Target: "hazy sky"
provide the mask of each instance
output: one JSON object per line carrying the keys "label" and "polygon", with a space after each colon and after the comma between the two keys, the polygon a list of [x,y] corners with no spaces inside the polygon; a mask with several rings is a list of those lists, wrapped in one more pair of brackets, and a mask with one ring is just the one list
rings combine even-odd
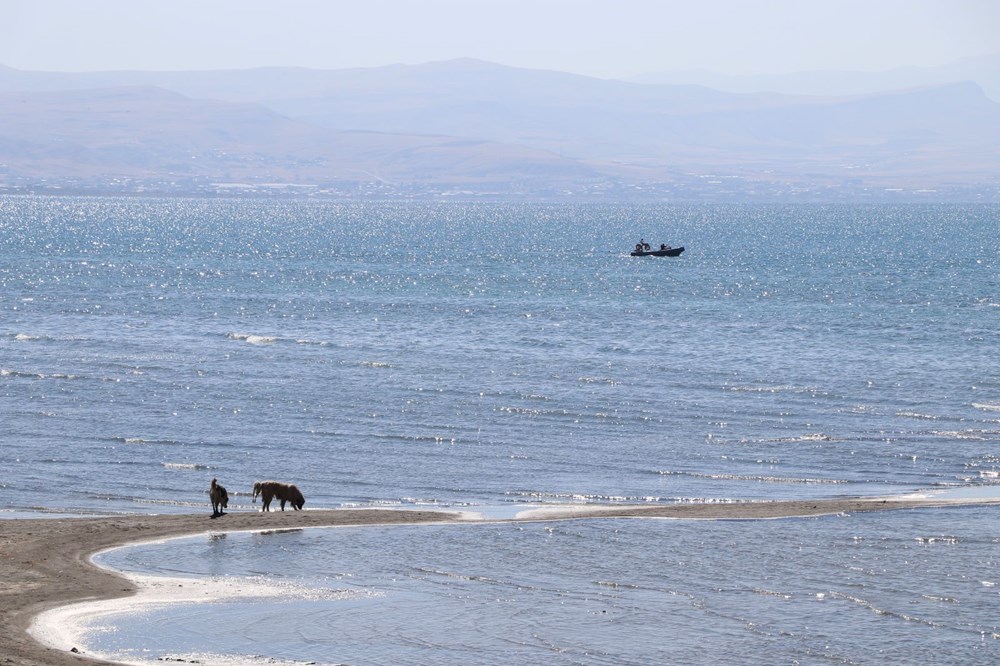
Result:
{"label": "hazy sky", "polygon": [[941,65],[962,57],[1000,53],[1000,0],[26,0],[0,0],[0,64],[27,70],[87,71],[117,69],[167,70],[244,68],[273,65],[325,68],[363,67],[473,57],[514,66],[561,70],[603,77],[629,76],[649,71],[703,69],[729,74],[778,73],[815,69],[879,70],[908,65]]}

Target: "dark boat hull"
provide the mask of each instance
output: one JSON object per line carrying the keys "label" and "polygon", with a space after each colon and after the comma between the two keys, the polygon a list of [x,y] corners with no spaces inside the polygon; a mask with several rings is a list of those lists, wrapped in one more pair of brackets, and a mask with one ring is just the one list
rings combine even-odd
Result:
{"label": "dark boat hull", "polygon": [[661,250],[653,250],[645,251],[633,250],[630,254],[630,256],[642,256],[673,257],[679,256],[683,252],[685,248],[683,247],[672,248]]}

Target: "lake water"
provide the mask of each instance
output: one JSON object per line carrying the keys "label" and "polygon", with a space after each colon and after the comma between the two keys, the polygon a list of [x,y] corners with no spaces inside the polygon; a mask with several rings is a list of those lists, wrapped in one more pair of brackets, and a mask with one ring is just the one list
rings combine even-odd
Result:
{"label": "lake water", "polygon": [[[528,503],[666,503],[891,494],[930,489],[989,493],[1000,473],[1000,207],[983,205],[621,206],[359,203],[5,197],[0,205],[0,512],[15,515],[209,511],[207,484],[215,476],[230,490],[230,510],[250,509],[251,484],[262,477],[293,481],[304,491],[307,509],[349,506],[434,506],[503,513]],[[244,608],[238,628],[257,648],[226,646],[223,652],[349,663],[533,663],[560,654],[570,663],[718,662],[744,637],[765,663],[790,659],[868,661],[896,629],[926,652],[900,661],[992,661],[992,637],[971,648],[970,635],[989,635],[997,612],[995,545],[990,508],[769,522],[592,521],[530,526],[462,526],[307,532],[267,539],[233,535],[189,547],[227,553],[214,575],[245,574],[234,553],[303,538],[301,565],[258,573],[301,577],[308,586],[340,584],[339,573],[356,577],[347,599],[321,599],[295,613],[306,619],[266,634]],[[853,594],[846,590],[854,557],[883,557],[892,573]],[[679,258],[630,258],[627,251],[639,240],[687,246]],[[139,567],[196,575],[202,556],[171,552],[168,562]],[[895,616],[936,617],[941,609],[963,628],[958,634]],[[167,646],[186,616],[176,608],[155,622]],[[970,575],[969,597],[946,589],[950,575]],[[519,606],[513,620],[488,598],[491,591]],[[929,573],[903,564],[915,552],[934,560]],[[138,626],[113,634],[149,643],[151,629]],[[308,650],[321,634],[332,640],[320,657]],[[345,539],[358,554],[354,560],[336,560]],[[433,622],[427,607],[456,596]],[[813,614],[829,627],[801,629]],[[495,590],[475,577],[505,581]]]}
{"label": "lake water", "polygon": [[219,654],[237,656],[240,663],[257,663],[256,654],[288,661],[353,664],[552,664],[879,663],[992,664],[1000,658],[1000,568],[995,506],[764,521],[581,520],[545,523],[342,529],[204,536],[108,553],[99,561],[115,568],[165,575],[222,576],[226,581],[264,578],[331,594],[291,593],[277,600],[246,599],[135,611],[94,621],[95,647],[125,659],[171,656],[220,664]]}

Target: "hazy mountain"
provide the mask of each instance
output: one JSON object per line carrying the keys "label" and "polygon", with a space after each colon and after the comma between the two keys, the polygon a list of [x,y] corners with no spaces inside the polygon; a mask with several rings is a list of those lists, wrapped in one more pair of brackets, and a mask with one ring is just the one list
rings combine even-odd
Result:
{"label": "hazy mountain", "polygon": [[515,68],[473,59],[460,59],[419,65],[393,65],[381,67],[332,70],[316,70],[300,68],[261,68],[245,70],[170,72],[95,72],[73,73],[20,71],[0,65],[0,92],[35,92],[137,86],[156,86],[192,97],[245,102],[266,102],[270,100],[324,98],[348,93],[370,99],[388,100],[410,96],[421,97],[433,94],[436,100],[444,102],[472,97],[536,98],[542,101],[585,99],[628,106],[670,103],[694,102],[700,105],[733,105],[733,96],[698,86],[655,86],[589,77],[561,72]]}
{"label": "hazy mountain", "polygon": [[327,130],[283,117],[260,105],[193,99],[157,88],[125,88],[0,94],[0,160],[8,174],[46,178],[206,178],[247,182],[326,183],[337,181],[401,181],[501,183],[533,176],[553,179],[587,177],[592,172],[581,164],[541,151],[486,141],[460,140],[445,136],[413,136]]}
{"label": "hazy mountain", "polygon": [[471,136],[531,146],[576,159],[595,161],[654,161],[684,169],[679,153],[704,156],[696,162],[706,164],[721,156],[721,165],[740,160],[777,161],[790,154],[811,153],[822,147],[831,154],[858,160],[904,142],[910,150],[945,142],[970,147],[995,134],[1000,124],[1000,105],[989,101],[974,84],[961,84],[864,96],[827,98],[729,94],[695,86],[647,86],[547,72],[527,71],[468,61],[404,68],[411,75],[394,84],[402,70],[372,71],[369,77],[357,78],[357,71],[339,82],[335,93],[293,98],[272,98],[262,102],[282,114],[329,128]]}
{"label": "hazy mountain", "polygon": [[1000,102],[1000,52],[989,56],[962,59],[946,65],[935,67],[910,67],[874,72],[844,71],[811,71],[782,74],[747,76],[726,75],[707,71],[664,71],[644,73],[629,80],[639,83],[667,85],[700,85],[723,91],[738,93],[772,92],[793,95],[857,95],[970,81],[975,82],[992,100]]}
{"label": "hazy mountain", "polygon": [[0,184],[49,177],[89,180],[112,177],[187,178],[233,181],[315,184],[376,182],[412,186],[467,186],[489,191],[609,191],[614,188],[714,196],[719,182],[748,192],[764,184],[774,189],[868,191],[875,189],[1000,188],[1000,105],[987,98],[978,86],[968,82],[851,96],[796,96],[764,93],[734,94],[692,85],[651,85],[508,67],[469,59],[419,65],[346,70],[263,69],[229,72],[112,72],[85,74],[37,73],[0,68],[0,109]]}

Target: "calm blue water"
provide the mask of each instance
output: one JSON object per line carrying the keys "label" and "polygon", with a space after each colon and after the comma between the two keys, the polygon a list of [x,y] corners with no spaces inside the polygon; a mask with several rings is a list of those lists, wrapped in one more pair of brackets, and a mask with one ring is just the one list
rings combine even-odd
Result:
{"label": "calm blue water", "polygon": [[286,599],[263,604],[229,602],[161,609],[110,618],[94,624],[95,646],[120,657],[183,656],[214,664],[208,655],[231,654],[250,664],[258,654],[290,661],[361,665],[394,664],[779,664],[806,663],[995,664],[1000,658],[1000,566],[995,507],[767,521],[586,520],[545,523],[310,530],[264,534],[221,534],[111,552],[100,559],[113,567],[161,574],[259,576],[342,592],[347,598],[335,601]]}
{"label": "calm blue water", "polygon": [[[232,511],[247,508],[253,481],[267,477],[297,482],[311,507],[402,505],[493,508],[530,502],[656,502],[890,494],[919,489],[993,485],[1000,478],[1000,206],[614,206],[282,202],[0,197],[0,510],[11,514],[210,511],[206,488],[214,476],[230,490]],[[755,529],[791,529],[783,522],[722,529],[705,539],[708,566],[727,573],[752,566]],[[640,238],[688,247],[677,259],[629,258],[626,251]],[[809,522],[805,542],[834,543],[833,520]],[[917,536],[947,531],[951,516],[930,511]],[[792,573],[808,579],[823,565],[800,557]],[[992,549],[988,543],[953,562],[960,570]],[[718,554],[742,539],[749,544],[731,560]],[[666,529],[648,521],[627,523],[629,531]],[[915,576],[911,586],[934,596],[931,583]],[[643,652],[615,660],[646,662],[655,654]],[[904,515],[879,517],[892,532]],[[770,595],[747,597],[764,606]]]}

